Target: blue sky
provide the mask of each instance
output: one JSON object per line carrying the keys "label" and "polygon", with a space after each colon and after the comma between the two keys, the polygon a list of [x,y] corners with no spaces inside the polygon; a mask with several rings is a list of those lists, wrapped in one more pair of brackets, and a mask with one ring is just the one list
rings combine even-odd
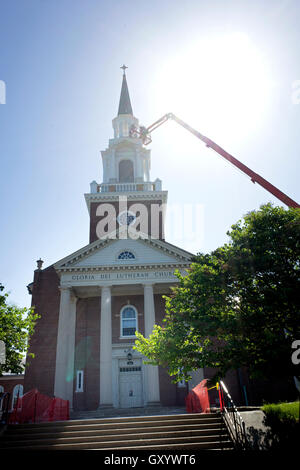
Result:
{"label": "blue sky", "polygon": [[[300,79],[300,3],[296,0],[248,1],[154,0],[150,2],[130,0],[0,0],[0,80],[6,84],[6,104],[0,104],[1,220],[0,280],[11,293],[10,300],[21,306],[30,306],[26,286],[32,279],[37,259],[41,257],[46,267],[88,243],[89,220],[83,194],[88,191],[91,180],[102,181],[100,151],[105,149],[112,134],[111,121],[117,113],[122,76],[121,64],[128,65],[127,78],[134,113],[146,127],[167,112],[173,112],[205,134],[299,203],[300,96],[297,92]],[[179,213],[170,222],[167,240],[192,252],[209,251],[226,242],[226,231],[247,212],[269,201],[280,204],[276,199],[235,169],[174,123],[168,123],[153,133],[151,178],[162,178],[164,189],[169,190],[169,205]],[[193,231],[193,210],[198,207],[201,214],[201,233],[195,238],[187,236]],[[179,238],[171,225],[182,218],[184,206],[186,211],[184,235]],[[243,69],[236,93],[228,86]]]}

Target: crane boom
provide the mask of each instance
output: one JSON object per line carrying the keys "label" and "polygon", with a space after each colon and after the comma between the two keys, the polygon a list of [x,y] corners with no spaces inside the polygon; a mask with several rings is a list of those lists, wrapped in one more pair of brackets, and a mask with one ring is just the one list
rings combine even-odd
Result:
{"label": "crane boom", "polygon": [[139,133],[145,145],[148,145],[151,141],[150,133],[154,131],[158,127],[170,119],[174,120],[176,122],[194,135],[206,144],[207,147],[211,148],[220,155],[250,177],[253,183],[257,183],[272,194],[289,207],[295,208],[299,208],[300,205],[293,200],[261,176],[253,171],[210,139],[194,129],[172,113],[168,113],[147,128],[141,126]]}

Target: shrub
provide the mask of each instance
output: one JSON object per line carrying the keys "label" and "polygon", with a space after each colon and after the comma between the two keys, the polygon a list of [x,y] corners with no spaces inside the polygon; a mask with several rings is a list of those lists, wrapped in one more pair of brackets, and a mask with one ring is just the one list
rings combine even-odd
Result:
{"label": "shrub", "polygon": [[262,408],[265,414],[265,420],[264,424],[270,429],[272,436],[272,449],[296,449],[299,444],[299,402],[293,402],[291,403],[265,404]]}
{"label": "shrub", "polygon": [[268,404],[262,405],[262,409],[267,416],[272,417],[277,417],[282,422],[287,420],[290,421],[299,421],[299,409],[300,405],[298,401],[290,403]]}

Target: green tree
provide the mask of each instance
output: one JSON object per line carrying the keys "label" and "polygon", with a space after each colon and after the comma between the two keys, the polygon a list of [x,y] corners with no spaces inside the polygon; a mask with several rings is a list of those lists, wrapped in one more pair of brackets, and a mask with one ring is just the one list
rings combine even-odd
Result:
{"label": "green tree", "polygon": [[223,377],[228,370],[244,366],[248,367],[251,376],[270,378],[277,374],[288,376],[295,375],[295,368],[291,360],[291,345],[294,339],[300,339],[299,257],[300,251],[300,209],[285,209],[268,204],[261,207],[259,211],[252,211],[230,229],[227,234],[230,239],[229,243],[208,254],[197,254],[187,275],[183,277],[178,272],[179,284],[173,290],[172,295],[166,297],[166,315],[162,326],[155,325],[154,330],[148,339],[138,333],[135,347],[147,358],[149,363],[165,366],[174,380],[189,379],[189,371],[204,367],[212,367],[216,369],[215,380]]}
{"label": "green tree", "polygon": [[29,347],[29,337],[33,334],[36,321],[39,317],[39,315],[35,313],[33,308],[19,308],[13,305],[9,305],[7,302],[8,294],[3,292],[5,287],[0,283],[0,340],[4,342],[5,348],[5,363],[0,363],[0,377],[5,372],[22,373],[24,368],[22,362],[23,358]]}

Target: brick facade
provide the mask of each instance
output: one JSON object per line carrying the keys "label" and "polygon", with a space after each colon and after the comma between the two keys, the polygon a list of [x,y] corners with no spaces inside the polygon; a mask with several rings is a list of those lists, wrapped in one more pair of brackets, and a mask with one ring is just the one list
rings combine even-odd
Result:
{"label": "brick facade", "polygon": [[[54,267],[50,267],[44,270],[35,270],[32,294],[32,303],[41,317],[37,323],[34,334],[30,342],[30,352],[35,353],[35,358],[28,358],[24,382],[24,393],[34,388],[49,396],[53,396],[55,371],[57,332],[60,300],[59,279]],[[76,312],[75,361],[73,386],[74,394],[74,409],[83,410],[95,410],[99,405],[99,386],[100,332],[100,309],[101,301],[100,297],[78,298]],[[119,295],[112,297],[112,344],[123,344],[134,343],[133,339],[121,339],[120,334],[120,312],[123,306],[129,303],[137,308],[138,314],[138,329],[144,335],[144,295]],[[245,384],[248,404],[255,404],[261,399],[262,393],[259,387],[254,394],[255,383],[249,380],[246,370],[229,372],[224,380],[236,404],[246,404],[244,386]],[[172,383],[167,371],[159,366],[160,391],[161,403],[166,406],[183,405],[187,389]],[[155,294],[154,298],[156,318],[156,323],[161,325],[165,312],[165,302],[161,294]],[[75,385],[76,370],[84,370],[84,392],[76,392]],[[205,367],[204,377],[210,379],[216,371]],[[218,404],[218,395],[213,390],[210,395],[212,402]]]}
{"label": "brick facade", "polygon": [[[102,204],[98,202],[92,202],[90,206],[90,238],[89,242],[91,243],[99,239],[96,232],[98,222],[107,216],[105,215],[101,216],[97,216],[96,213],[98,206]],[[150,235],[152,220],[151,215],[154,211],[154,209],[150,209],[155,206],[161,206],[162,200],[157,199],[149,201],[141,198],[133,201],[128,199],[127,204],[127,208],[128,212],[133,205],[134,204],[142,204],[146,207],[148,215],[148,232]],[[158,231],[157,238],[164,240],[164,228],[162,212],[160,210],[158,217]],[[109,201],[109,199],[106,203],[111,204],[114,208],[117,217],[119,214],[119,203],[115,201]],[[116,229],[120,226],[116,223]],[[156,222],[153,219],[153,224]]]}
{"label": "brick facade", "polygon": [[54,383],[57,335],[60,299],[59,282],[58,276],[54,268],[51,266],[43,270],[36,270],[34,274],[34,280],[32,292],[32,306],[34,306],[36,311],[41,317],[37,322],[34,334],[31,339],[29,352],[35,354],[35,358],[27,357],[26,364],[27,364],[24,382],[24,393],[34,388],[38,388],[39,392],[43,393],[49,396],[53,396],[54,392]]}
{"label": "brick facade", "polygon": [[[34,388],[49,396],[53,396],[55,372],[57,334],[60,299],[59,280],[54,268],[50,267],[44,270],[36,270],[34,274],[34,280],[32,292],[32,304],[41,317],[37,322],[34,334],[31,339],[29,352],[36,354],[34,358],[28,358],[24,382],[24,393]],[[73,389],[74,396],[73,406],[75,410],[94,410],[98,408],[100,393],[99,389],[100,337],[100,309],[101,301],[100,297],[78,298],[76,310],[75,357],[74,366]],[[138,309],[138,330],[144,335],[144,295],[117,295],[112,297],[112,344],[134,344],[134,339],[120,338],[120,310],[129,303]],[[183,405],[186,389],[171,383],[171,379],[165,370],[159,367],[161,403],[166,406]],[[164,301],[161,294],[155,294],[154,298],[157,323],[161,324],[164,316]],[[84,392],[76,392],[76,373],[79,369],[84,371]]]}

